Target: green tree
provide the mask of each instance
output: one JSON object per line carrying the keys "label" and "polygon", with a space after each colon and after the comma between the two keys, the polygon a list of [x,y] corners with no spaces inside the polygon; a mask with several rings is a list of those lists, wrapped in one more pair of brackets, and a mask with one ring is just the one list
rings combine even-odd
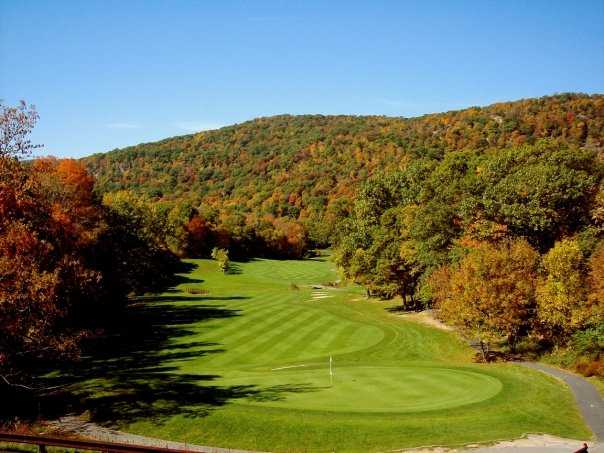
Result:
{"label": "green tree", "polygon": [[569,147],[550,141],[542,141],[535,145],[527,145],[495,154],[487,160],[481,175],[485,182],[485,188],[481,198],[487,218],[506,225],[517,235],[526,236],[541,249],[546,249],[562,236],[577,231],[589,222],[589,209],[596,190],[602,166],[595,158],[594,154],[586,150]]}

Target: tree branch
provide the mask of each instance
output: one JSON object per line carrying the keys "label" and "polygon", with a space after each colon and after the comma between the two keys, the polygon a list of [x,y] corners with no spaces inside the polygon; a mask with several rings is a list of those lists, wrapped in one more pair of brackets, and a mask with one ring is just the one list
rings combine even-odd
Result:
{"label": "tree branch", "polygon": [[0,377],[8,386],[22,388],[31,391],[51,390],[63,387],[64,386],[37,387],[39,388],[32,387],[22,384],[15,383],[11,383],[4,375],[0,375]]}

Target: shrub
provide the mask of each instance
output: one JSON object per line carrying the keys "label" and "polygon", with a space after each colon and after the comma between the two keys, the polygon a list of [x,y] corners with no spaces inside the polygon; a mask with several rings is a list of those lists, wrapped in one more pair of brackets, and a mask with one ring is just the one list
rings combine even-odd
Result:
{"label": "shrub", "polygon": [[571,348],[579,355],[586,356],[593,358],[598,358],[604,350],[604,322],[595,326],[575,333],[572,337],[570,344]]}
{"label": "shrub", "polygon": [[212,251],[211,255],[213,259],[215,259],[218,263],[219,268],[224,274],[228,273],[230,265],[228,250],[214,247]]}
{"label": "shrub", "polygon": [[583,358],[575,366],[575,370],[579,373],[587,377],[595,376],[604,377],[604,360],[601,359],[591,360]]}

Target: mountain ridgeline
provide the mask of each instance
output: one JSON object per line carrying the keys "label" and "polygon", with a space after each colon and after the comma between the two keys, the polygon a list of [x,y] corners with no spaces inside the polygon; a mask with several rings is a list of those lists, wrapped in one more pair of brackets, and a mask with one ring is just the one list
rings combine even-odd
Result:
{"label": "mountain ridgeline", "polygon": [[184,216],[197,212],[202,224],[214,232],[215,240],[234,247],[243,244],[254,235],[277,254],[293,255],[301,253],[310,245],[325,245],[333,243],[337,222],[350,213],[357,190],[370,178],[402,170],[417,159],[439,162],[449,154],[467,150],[485,153],[550,139],[563,146],[586,149],[598,155],[604,148],[604,95],[565,94],[535,99],[529,99],[407,119],[378,116],[360,116],[284,115],[258,119],[216,130],[143,144],[85,158],[84,162],[97,181],[96,189],[101,193],[129,190],[150,200],[171,206],[175,203],[188,205]]}

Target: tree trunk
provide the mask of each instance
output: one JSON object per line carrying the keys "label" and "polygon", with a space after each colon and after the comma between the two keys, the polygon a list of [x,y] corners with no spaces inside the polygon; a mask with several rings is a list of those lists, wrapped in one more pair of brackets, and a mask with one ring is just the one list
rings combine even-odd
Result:
{"label": "tree trunk", "polygon": [[413,294],[412,292],[410,296],[411,304],[411,308],[415,311],[419,310],[415,299]]}
{"label": "tree trunk", "polygon": [[510,334],[508,337],[508,343],[510,348],[510,352],[513,353],[517,352],[516,351],[516,346],[518,341],[517,339],[517,335],[513,334]]}
{"label": "tree trunk", "polygon": [[483,359],[483,360],[486,364],[487,361],[488,347],[482,339],[480,341],[480,346]]}

